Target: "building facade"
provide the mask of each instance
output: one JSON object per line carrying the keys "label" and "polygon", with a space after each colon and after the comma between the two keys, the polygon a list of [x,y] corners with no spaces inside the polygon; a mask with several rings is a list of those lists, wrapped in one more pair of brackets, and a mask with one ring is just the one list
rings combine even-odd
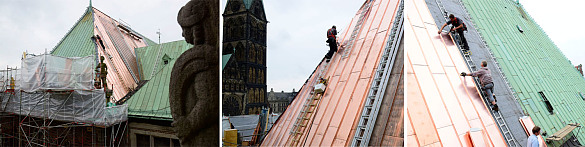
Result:
{"label": "building facade", "polygon": [[[230,63],[227,64],[223,71],[223,92],[222,96],[224,109],[233,109],[235,110],[224,111],[224,115],[258,114],[263,107],[268,107],[266,96],[266,29],[267,23],[262,0],[228,0],[223,16],[224,25],[223,44],[223,55],[231,54]],[[238,108],[231,108],[234,106],[238,106]]]}
{"label": "building facade", "polygon": [[297,94],[299,92],[296,92],[294,88],[292,91],[293,92],[283,92],[285,91],[278,92],[274,92],[272,88],[271,87],[271,91],[267,93],[268,101],[269,104],[271,109],[271,112],[276,113],[283,113],[294,98]]}

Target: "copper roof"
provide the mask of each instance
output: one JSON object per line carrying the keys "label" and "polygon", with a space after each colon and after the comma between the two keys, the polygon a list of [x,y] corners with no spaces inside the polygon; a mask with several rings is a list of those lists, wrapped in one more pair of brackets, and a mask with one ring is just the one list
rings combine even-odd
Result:
{"label": "copper roof", "polygon": [[[362,25],[361,30],[357,35],[352,49],[340,49],[332,59],[324,73],[323,78],[330,77],[328,86],[322,99],[318,107],[310,120],[306,130],[301,137],[302,139],[298,145],[309,146],[348,146],[353,137],[364,103],[382,52],[387,42],[394,16],[399,5],[399,0],[378,0],[373,3],[368,16]],[[290,141],[291,130],[301,110],[306,98],[311,97],[310,93],[320,70],[327,65],[322,61],[306,83],[303,86],[293,101],[275,124],[262,142],[261,146],[283,146]],[[347,42],[352,34],[347,30],[353,30],[360,15],[359,10],[346,30],[339,35],[338,42]],[[342,57],[344,51],[351,51],[346,58]],[[384,136],[392,136],[390,132],[386,132]],[[379,112],[383,114],[390,115],[390,112]],[[399,108],[400,113],[403,108]]]}
{"label": "copper roof", "polygon": [[485,143],[480,146],[507,146],[487,107],[482,100],[476,87],[471,77],[460,77],[459,72],[470,73],[457,47],[449,35],[437,35],[438,29],[424,0],[413,0],[406,3],[407,17],[405,21],[405,43],[408,48],[406,61],[407,71],[407,94],[408,98],[407,105],[407,128],[408,146],[425,146],[429,145],[456,146],[470,146],[474,143]]}

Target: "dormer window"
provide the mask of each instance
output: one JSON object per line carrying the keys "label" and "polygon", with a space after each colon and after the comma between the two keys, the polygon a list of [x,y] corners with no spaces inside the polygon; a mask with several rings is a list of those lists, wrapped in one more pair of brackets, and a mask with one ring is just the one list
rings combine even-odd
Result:
{"label": "dormer window", "polygon": [[167,54],[165,54],[162,59],[165,66],[166,65],[167,65],[171,59]]}

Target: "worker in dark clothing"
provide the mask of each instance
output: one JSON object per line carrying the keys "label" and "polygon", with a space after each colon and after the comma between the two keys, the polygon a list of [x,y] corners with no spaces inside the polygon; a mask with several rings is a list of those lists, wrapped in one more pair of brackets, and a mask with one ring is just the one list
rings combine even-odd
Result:
{"label": "worker in dark clothing", "polygon": [[329,51],[325,56],[327,62],[329,62],[333,55],[338,49],[336,37],[337,33],[336,27],[335,24],[332,28],[327,31],[327,41],[325,42],[329,43],[330,50]]}
{"label": "worker in dark clothing", "polygon": [[494,86],[492,78],[491,73],[487,67],[487,61],[483,60],[481,64],[482,67],[477,71],[472,73],[467,73],[463,72],[459,75],[464,76],[469,76],[478,77],[480,81],[480,84],[486,92],[486,94],[488,97],[489,101],[492,105],[492,109],[495,111],[498,111],[499,109],[496,103],[493,93],[493,88]]}
{"label": "worker in dark clothing", "polygon": [[469,51],[469,47],[465,37],[464,35],[464,31],[468,29],[467,28],[465,24],[461,19],[456,17],[452,14],[450,14],[449,17],[450,20],[444,24],[438,32],[440,34],[446,25],[452,24],[453,28],[449,31],[456,31],[459,35],[464,46],[463,45],[463,49],[466,51]]}

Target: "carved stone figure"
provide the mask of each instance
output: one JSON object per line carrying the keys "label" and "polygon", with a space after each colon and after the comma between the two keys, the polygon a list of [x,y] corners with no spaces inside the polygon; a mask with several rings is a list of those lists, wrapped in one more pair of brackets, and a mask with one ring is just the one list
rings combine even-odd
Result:
{"label": "carved stone figure", "polygon": [[219,146],[219,42],[218,38],[219,34],[219,1],[215,0],[191,0],[179,11],[177,19],[179,24],[183,30],[183,36],[187,42],[195,46],[185,52],[176,60],[172,70],[169,88],[170,96],[171,112],[174,120],[172,124],[182,145],[180,146]]}

